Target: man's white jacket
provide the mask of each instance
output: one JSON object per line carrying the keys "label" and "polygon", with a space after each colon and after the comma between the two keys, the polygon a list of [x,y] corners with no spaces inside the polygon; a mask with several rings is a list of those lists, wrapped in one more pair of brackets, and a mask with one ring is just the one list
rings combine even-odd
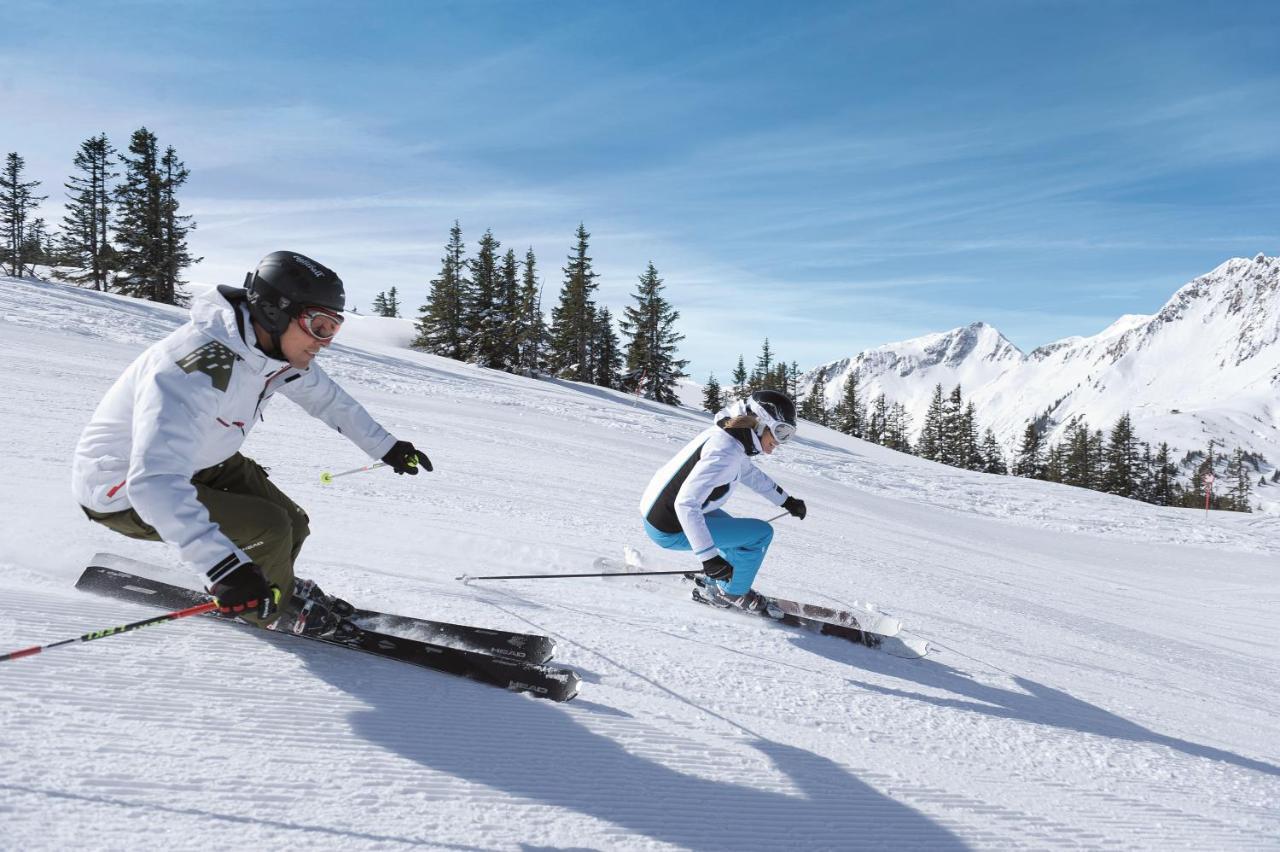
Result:
{"label": "man's white jacket", "polygon": [[277,390],[351,440],[373,459],[381,458],[396,440],[314,363],[302,371],[266,355],[242,335],[253,338],[252,326],[242,300],[228,301],[241,291],[218,287],[193,300],[190,321],[140,355],[107,392],[78,442],[73,463],[73,495],[84,508],[106,513],[132,509],[166,541],[178,546],[182,560],[212,584],[249,558],[211,520],[190,479],[197,471],[219,464],[236,454]]}
{"label": "man's white jacket", "polygon": [[775,505],[780,506],[788,497],[786,492],[752,463],[750,456],[760,452],[759,438],[749,429],[726,430],[714,425],[700,433],[655,474],[642,496],[640,509],[647,522],[660,531],[668,533],[684,533],[696,558],[701,561],[716,555],[716,548],[703,515],[725,505],[739,480]]}

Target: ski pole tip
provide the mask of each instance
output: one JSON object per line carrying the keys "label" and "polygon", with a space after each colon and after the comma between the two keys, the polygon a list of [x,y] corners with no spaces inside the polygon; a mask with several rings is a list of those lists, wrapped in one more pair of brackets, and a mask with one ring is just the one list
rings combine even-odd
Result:
{"label": "ski pole tip", "polygon": [[333,480],[333,474],[327,471],[321,473],[320,480],[322,484],[331,484]]}
{"label": "ski pole tip", "polygon": [[472,578],[468,574],[464,574],[460,575],[455,578],[456,580],[465,584],[469,584]]}

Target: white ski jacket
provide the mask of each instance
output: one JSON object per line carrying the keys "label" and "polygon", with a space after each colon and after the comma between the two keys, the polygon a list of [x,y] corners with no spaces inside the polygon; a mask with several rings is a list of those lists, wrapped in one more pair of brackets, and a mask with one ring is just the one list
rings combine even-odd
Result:
{"label": "white ski jacket", "polygon": [[78,443],[73,461],[72,486],[75,499],[87,509],[107,513],[132,509],[166,541],[178,546],[182,560],[202,575],[210,586],[249,558],[211,520],[190,479],[197,471],[219,464],[237,452],[277,390],[352,441],[370,457],[378,460],[396,440],[314,362],[304,371],[267,356],[255,345],[246,342],[242,327],[252,339],[252,325],[243,302],[231,303],[239,291],[220,287],[199,296],[192,304],[190,321],[150,347],[129,366],[103,398]]}
{"label": "white ski jacket", "polygon": [[[714,425],[700,433],[654,475],[643,495],[640,508],[645,520],[662,532],[675,533],[684,532],[697,559],[702,562],[716,554],[716,548],[704,518],[705,514],[721,507],[728,501],[737,483],[741,481],[775,505],[780,506],[789,495],[752,462],[750,456],[760,452],[759,439],[750,429],[726,430]],[[750,454],[745,441],[751,444]]]}

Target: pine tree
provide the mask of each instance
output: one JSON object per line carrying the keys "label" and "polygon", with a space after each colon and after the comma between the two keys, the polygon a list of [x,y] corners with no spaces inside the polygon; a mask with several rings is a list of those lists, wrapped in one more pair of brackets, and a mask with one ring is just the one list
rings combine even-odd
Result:
{"label": "pine tree", "polygon": [[963,420],[964,404],[960,385],[956,385],[943,403],[939,441],[939,461],[956,467],[965,467],[968,455],[963,436],[964,426]]}
{"label": "pine tree", "polygon": [[469,336],[468,357],[474,363],[494,369],[503,369],[504,321],[500,314],[499,297],[500,287],[497,250],[501,246],[490,230],[486,230],[479,242],[476,256],[470,260],[471,286],[465,298],[464,328]]}
{"label": "pine tree", "polygon": [[387,293],[386,298],[386,312],[384,316],[395,318],[401,317],[400,309],[401,305],[398,295],[398,291],[397,287],[393,285]]}
{"label": "pine tree", "polygon": [[47,196],[35,196],[32,191],[39,185],[39,181],[22,181],[25,162],[15,151],[7,155],[4,168],[0,175],[0,268],[7,266],[9,275],[21,276],[29,265],[34,265],[30,254],[32,247],[29,231],[32,219],[32,213]]}
{"label": "pine tree", "polygon": [[522,271],[517,325],[514,336],[517,346],[517,362],[519,371],[528,375],[534,375],[545,369],[545,348],[547,331],[541,308],[541,288],[537,274],[537,261],[531,246],[526,253]]}
{"label": "pine tree", "polygon": [[1066,462],[1067,454],[1063,443],[1054,443],[1045,454],[1041,475],[1037,478],[1056,483],[1064,483],[1066,479]]}
{"label": "pine tree", "polygon": [[1095,490],[1103,490],[1106,468],[1106,440],[1101,428],[1089,435],[1088,442],[1089,475],[1086,487]]}
{"label": "pine tree", "polygon": [[1140,489],[1141,472],[1138,443],[1132,427],[1130,415],[1126,412],[1121,416],[1112,429],[1106,452],[1105,469],[1102,475],[1102,490],[1132,499],[1137,496]]}
{"label": "pine tree", "polygon": [[612,316],[607,307],[602,307],[597,311],[594,339],[591,346],[593,357],[593,369],[592,382],[598,386],[614,389],[620,388],[623,357],[618,337],[614,330]]}
{"label": "pine tree", "polygon": [[1246,459],[1245,454],[1242,448],[1237,447],[1231,457],[1226,469],[1227,493],[1224,498],[1224,507],[1239,512],[1252,512],[1249,500],[1252,489],[1252,470]]}
{"label": "pine tree", "polygon": [[866,415],[865,405],[860,394],[857,368],[853,368],[849,372],[841,398],[832,414],[834,427],[844,433],[859,438],[864,438]]}
{"label": "pine tree", "polygon": [[[745,399],[749,394],[749,378],[746,370],[743,356],[740,353],[738,363],[731,376],[733,382],[732,393],[736,399]],[[1280,475],[1280,469],[1276,472]]]}
{"label": "pine tree", "polygon": [[926,413],[922,431],[917,446],[917,452],[920,457],[935,461],[942,461],[944,456],[946,409],[943,396],[942,385],[937,383],[931,401]]}
{"label": "pine tree", "polygon": [[980,449],[982,463],[980,468],[975,468],[991,474],[1008,475],[1008,469],[1000,446],[992,429],[988,427],[985,431]]}
{"label": "pine tree", "polygon": [[882,442],[886,447],[906,453],[911,453],[912,449],[909,438],[910,428],[910,417],[902,403],[894,402],[889,408],[885,421],[885,429]]}
{"label": "pine tree", "polygon": [[188,298],[182,289],[186,282],[181,278],[184,270],[203,259],[192,257],[187,241],[188,234],[197,227],[192,216],[179,213],[181,206],[176,193],[186,182],[189,177],[189,171],[178,157],[175,149],[169,145],[160,160],[160,191],[163,261],[160,282],[160,301],[169,304],[186,304]]}
{"label": "pine tree", "polygon": [[790,364],[789,370],[784,370],[784,374],[785,378],[783,386],[788,397],[794,400],[798,398],[799,392],[800,371],[798,363],[793,360]]}
{"label": "pine tree", "polygon": [[625,308],[620,327],[627,338],[625,366],[630,376],[643,377],[645,397],[669,405],[680,404],[675,390],[679,380],[687,375],[682,370],[689,362],[675,358],[677,344],[685,337],[676,333],[673,327],[680,315],[662,295],[664,285],[654,265],[651,261],[644,274],[640,276],[637,290],[633,295],[637,304]]}
{"label": "pine tree", "polygon": [[450,238],[446,246],[440,274],[432,281],[427,303],[420,308],[416,326],[418,334],[413,343],[413,347],[430,353],[459,360],[466,356],[466,336],[464,324],[464,297],[470,285],[466,275],[466,263],[464,259],[464,246],[459,223],[456,219],[450,230]]}
{"label": "pine tree", "polygon": [[721,387],[716,379],[716,374],[713,374],[707,377],[707,384],[703,385],[703,411],[708,411],[714,414],[724,407],[724,396],[721,392]]}
{"label": "pine tree", "polygon": [[581,381],[592,381],[595,358],[590,346],[597,339],[598,317],[592,296],[598,287],[591,257],[587,254],[589,235],[581,223],[575,234],[577,242],[563,270],[565,276],[558,305],[553,309],[550,336],[550,358],[552,370],[564,378]]}
{"label": "pine tree", "polygon": [[825,405],[826,373],[825,368],[819,368],[808,394],[802,404],[799,412],[799,416],[814,423],[826,426],[829,422],[829,413]]}
{"label": "pine tree", "polygon": [[519,273],[519,264],[513,249],[509,249],[503,256],[498,272],[499,288],[495,308],[502,329],[498,348],[503,370],[518,371],[520,364],[520,337],[524,319],[521,310],[521,285]]}
{"label": "pine tree", "polygon": [[387,295],[384,291],[380,291],[375,297],[372,303],[372,311],[375,316],[384,317],[389,316]]}
{"label": "pine tree", "polygon": [[748,393],[760,390],[771,389],[780,390],[781,388],[775,386],[776,379],[775,370],[775,356],[770,346],[769,339],[765,338],[759,355],[748,384]]}
{"label": "pine tree", "polygon": [[165,244],[165,227],[166,217],[163,182],[156,136],[144,127],[132,133],[129,149],[130,156],[122,155],[121,160],[125,168],[123,181],[114,191],[119,211],[116,230],[119,272],[115,280],[118,289],[125,294],[154,301],[165,301],[166,290],[165,283],[168,272]]}
{"label": "pine tree", "polygon": [[874,400],[869,413],[866,434],[866,440],[879,444],[884,444],[887,431],[889,427],[889,404],[885,395],[881,393]]}
{"label": "pine tree", "polygon": [[1013,475],[1028,478],[1044,478],[1044,455],[1043,436],[1034,421],[1027,424],[1012,470]]}
{"label": "pine tree", "polygon": [[68,201],[64,218],[59,252],[61,263],[75,268],[65,276],[72,282],[90,284],[94,290],[106,291],[114,265],[114,252],[109,241],[109,223],[111,215],[111,180],[119,176],[113,169],[115,151],[104,134],[83,141],[73,163],[81,174],[71,176],[65,186],[68,191]]}

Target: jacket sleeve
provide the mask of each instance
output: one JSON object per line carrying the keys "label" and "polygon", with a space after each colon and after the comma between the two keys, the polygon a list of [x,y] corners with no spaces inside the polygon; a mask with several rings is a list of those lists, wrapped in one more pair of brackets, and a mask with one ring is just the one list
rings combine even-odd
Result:
{"label": "jacket sleeve", "polygon": [[133,438],[126,491],[130,503],[141,518],[156,530],[162,539],[178,547],[182,560],[203,576],[209,587],[249,558],[214,524],[191,482],[193,462],[208,430],[216,426],[218,392],[203,373],[187,374],[167,364],[137,384],[132,427]]}
{"label": "jacket sleeve", "polygon": [[789,495],[775,482],[771,478],[752,463],[749,458],[744,458],[742,462],[741,481],[754,491],[776,506],[781,506]]}
{"label": "jacket sleeve", "polygon": [[703,446],[703,453],[676,494],[674,501],[674,511],[687,538],[695,557],[700,561],[708,559],[716,554],[716,548],[706,523],[702,508],[715,488],[728,485],[736,479],[740,460],[729,450],[712,447],[709,442]]}
{"label": "jacket sleeve", "polygon": [[396,439],[374,420],[364,408],[325,373],[318,365],[313,363],[307,370],[299,373],[299,378],[285,383],[279,390],[309,413],[346,437],[373,459],[381,459],[395,443]]}

